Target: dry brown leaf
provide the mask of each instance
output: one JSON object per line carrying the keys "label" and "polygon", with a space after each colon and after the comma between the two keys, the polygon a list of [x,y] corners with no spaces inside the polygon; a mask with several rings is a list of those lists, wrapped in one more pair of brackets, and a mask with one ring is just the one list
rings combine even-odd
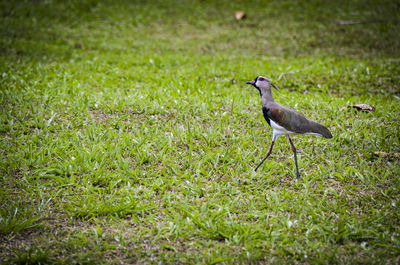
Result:
{"label": "dry brown leaf", "polygon": [[384,158],[388,156],[388,153],[386,152],[378,151],[373,153],[378,156],[382,156]]}
{"label": "dry brown leaf", "polygon": [[385,158],[389,156],[393,157],[398,158],[400,157],[400,153],[389,153],[380,151],[376,151],[375,153],[374,151],[374,155],[378,156],[382,156],[382,158]]}
{"label": "dry brown leaf", "polygon": [[358,111],[371,112],[375,112],[375,108],[372,106],[368,104],[354,104],[356,105],[352,105],[344,106],[339,110],[342,111],[349,108],[354,108],[358,110]]}
{"label": "dry brown leaf", "polygon": [[356,104],[352,106],[351,107],[358,109],[356,110],[365,111],[375,112],[375,108],[372,106],[368,104]]}
{"label": "dry brown leaf", "polygon": [[242,11],[236,11],[235,13],[235,17],[237,20],[241,20],[245,18],[246,16],[246,14]]}

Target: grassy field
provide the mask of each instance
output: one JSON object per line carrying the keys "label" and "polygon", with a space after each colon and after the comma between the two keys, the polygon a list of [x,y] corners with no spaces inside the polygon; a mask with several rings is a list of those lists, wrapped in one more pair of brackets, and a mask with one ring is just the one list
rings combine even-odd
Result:
{"label": "grassy field", "polygon": [[[0,49],[0,264],[156,264],[237,264],[241,263],[270,264],[400,264],[400,119],[400,3],[396,1],[117,1],[26,1],[0,1],[1,24]],[[267,76],[280,87],[280,91],[273,91],[276,101],[296,109],[306,116],[327,126],[333,134],[333,140],[311,136],[299,136],[292,138],[298,150],[301,179],[296,179],[293,155],[288,140],[282,137],[277,140],[273,154],[255,174],[253,170],[265,155],[271,141],[272,132],[263,119],[259,95],[256,89],[244,83],[260,75]],[[359,103],[371,104],[376,112],[360,112],[346,106]],[[237,21],[233,15],[238,9],[247,13],[246,19]],[[367,23],[339,25],[337,19]]]}

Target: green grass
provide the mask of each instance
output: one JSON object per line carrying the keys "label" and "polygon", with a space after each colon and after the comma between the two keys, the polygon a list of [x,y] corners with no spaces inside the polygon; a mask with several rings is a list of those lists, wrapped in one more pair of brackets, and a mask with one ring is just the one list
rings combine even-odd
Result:
{"label": "green grass", "polygon": [[[0,1],[1,28],[0,45],[0,262],[20,264],[100,264],[164,263],[193,264],[285,263],[290,264],[394,264],[400,262],[400,185],[398,179],[400,172],[400,103],[400,5],[395,1],[312,1],[199,1]],[[276,142],[273,154],[255,174],[253,170],[267,152],[273,134],[263,119],[258,91],[244,83],[259,75],[269,76],[281,89],[273,93],[276,101],[296,109],[310,118],[327,126],[334,136],[331,140],[310,136],[298,136],[293,139],[299,153],[300,180],[296,180],[293,155],[288,141],[283,136]],[[365,113],[343,107],[359,103],[372,104],[377,112]],[[365,21],[384,18],[384,22],[337,26],[335,20]],[[237,9],[247,12],[246,20],[236,21],[233,14]],[[386,157],[374,152],[386,152]]]}

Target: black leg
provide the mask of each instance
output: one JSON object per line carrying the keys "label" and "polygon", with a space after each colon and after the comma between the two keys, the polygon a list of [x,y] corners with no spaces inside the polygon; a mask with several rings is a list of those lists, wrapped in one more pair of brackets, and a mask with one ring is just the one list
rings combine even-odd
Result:
{"label": "black leg", "polygon": [[288,138],[291,144],[293,153],[294,153],[295,162],[297,175],[296,176],[297,178],[301,178],[300,177],[298,166],[296,151],[296,149],[290,137],[288,135]]}
{"label": "black leg", "polygon": [[272,151],[274,144],[275,141],[272,141],[270,148],[266,156],[265,157],[257,167],[256,166],[255,173],[258,169],[269,156],[272,152]]}

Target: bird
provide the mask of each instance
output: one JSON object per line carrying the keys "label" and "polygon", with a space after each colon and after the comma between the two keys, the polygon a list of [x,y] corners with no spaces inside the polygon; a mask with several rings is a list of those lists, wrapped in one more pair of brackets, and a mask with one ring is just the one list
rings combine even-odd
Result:
{"label": "bird", "polygon": [[305,134],[321,136],[329,139],[333,137],[328,128],[318,123],[308,119],[298,112],[291,108],[282,105],[278,103],[273,99],[272,95],[271,86],[278,90],[278,89],[270,80],[262,76],[258,76],[254,80],[246,82],[246,83],[255,87],[259,92],[261,97],[262,109],[263,115],[269,126],[273,129],[271,145],[267,154],[258,165],[255,169],[255,173],[266,159],[271,155],[274,144],[277,138],[282,135],[286,135],[291,145],[294,156],[296,168],[296,177],[300,178],[297,159],[297,152],[295,147],[291,138],[292,135]]}

